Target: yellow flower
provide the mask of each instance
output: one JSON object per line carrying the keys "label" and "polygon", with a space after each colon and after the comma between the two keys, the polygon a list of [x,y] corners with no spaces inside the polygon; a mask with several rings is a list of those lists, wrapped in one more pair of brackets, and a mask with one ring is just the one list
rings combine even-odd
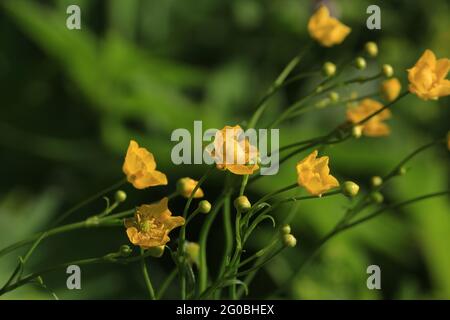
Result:
{"label": "yellow flower", "polygon": [[408,69],[409,91],[415,94],[420,98],[424,100],[433,99],[437,99],[444,96],[450,95],[450,80],[445,79],[450,69],[450,59],[444,58],[437,60],[435,55],[432,51],[427,49],[416,63],[411,69]]}
{"label": "yellow flower", "polygon": [[384,99],[390,102],[394,101],[399,95],[401,90],[401,85],[400,81],[396,78],[392,78],[382,82],[380,90],[382,95]]}
{"label": "yellow flower", "polygon": [[[367,136],[372,136],[372,137],[389,135],[390,129],[387,124],[383,123],[383,121],[391,117],[391,112],[387,109],[386,109],[371,118],[361,125],[362,133]],[[347,111],[347,119],[354,124],[358,123],[372,114],[383,108],[382,104],[372,99],[363,99],[357,107],[353,108],[349,108]]]}
{"label": "yellow flower", "polygon": [[329,159],[326,155],[317,159],[318,151],[316,150],[304,159],[298,162],[296,167],[297,171],[298,179],[298,184],[306,189],[310,194],[315,195],[321,196],[323,192],[335,187],[339,187],[339,183],[336,178],[330,175],[330,170],[328,165]]}
{"label": "yellow flower", "polygon": [[131,139],[127,152],[123,166],[123,171],[127,177],[127,179],[136,189],[142,189],[153,186],[163,185],[167,185],[167,180],[166,175],[161,172],[156,170],[156,163],[153,154],[144,148],[140,148],[138,143]]}
{"label": "yellow flower", "polygon": [[[177,186],[177,190],[180,195],[186,198],[189,198],[194,189],[197,185],[198,181],[195,180],[188,177],[186,177],[178,180]],[[204,194],[203,190],[200,188],[198,188],[195,193],[193,197],[194,198],[201,198],[205,195]]]}
{"label": "yellow flower", "polygon": [[450,152],[450,130],[447,134],[447,147]]}
{"label": "yellow flower", "polygon": [[168,198],[166,197],[159,202],[154,204],[145,204],[137,208],[134,218],[125,219],[124,223],[126,228],[126,232],[131,243],[145,249],[163,246],[170,241],[168,234],[173,229],[182,226],[185,222],[184,218],[180,216],[172,216],[172,214],[168,208]]}
{"label": "yellow flower", "polygon": [[233,173],[239,175],[248,175],[259,169],[258,163],[258,152],[256,147],[250,144],[250,142],[248,138],[244,136],[244,131],[239,125],[233,126],[235,127],[226,126],[221,130],[216,133],[214,143],[214,149],[211,155],[215,160],[217,169],[228,170]]}
{"label": "yellow flower", "polygon": [[310,36],[316,40],[322,45],[326,47],[330,47],[334,45],[342,43],[346,37],[351,31],[351,28],[343,24],[338,20],[330,16],[330,13],[327,7],[322,5],[313,15],[310,19],[308,23],[308,29]]}

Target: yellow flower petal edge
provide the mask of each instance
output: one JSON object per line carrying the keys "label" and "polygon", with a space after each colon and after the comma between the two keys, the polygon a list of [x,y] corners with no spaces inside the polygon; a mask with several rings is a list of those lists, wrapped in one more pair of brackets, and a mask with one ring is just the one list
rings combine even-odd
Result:
{"label": "yellow flower petal edge", "polygon": [[168,234],[173,229],[184,225],[185,219],[180,216],[172,216],[171,212],[168,208],[168,198],[166,197],[154,204],[145,204],[138,207],[133,218],[125,219],[124,222],[127,235],[131,243],[145,249],[163,246],[170,241]]}
{"label": "yellow flower petal edge", "polygon": [[435,100],[444,96],[450,95],[450,81],[446,79],[448,73],[450,69],[450,60],[446,58],[436,59],[435,55],[431,50],[427,49],[412,68],[408,69],[409,91],[425,101],[431,99]]}
{"label": "yellow flower petal edge", "polygon": [[256,147],[250,144],[250,142],[248,138],[244,136],[244,130],[238,125],[234,126],[226,126],[221,130],[217,131],[214,142],[214,148],[212,155],[216,163],[216,167],[221,170],[227,170],[237,175],[248,175],[252,174],[259,169],[258,163],[258,151]]}
{"label": "yellow flower petal edge", "polygon": [[394,101],[399,95],[401,90],[401,85],[400,81],[396,78],[392,78],[382,82],[380,89],[382,97],[387,101],[390,102]]}
{"label": "yellow flower petal edge", "polygon": [[[367,136],[376,137],[381,136],[385,136],[390,134],[390,127],[382,121],[390,118],[391,114],[390,110],[386,109],[374,116],[364,123],[361,126],[362,133]],[[384,107],[380,102],[372,99],[363,99],[358,106],[348,108],[347,113],[347,119],[352,123],[356,124],[363,120],[372,114]]]}
{"label": "yellow flower petal edge", "polygon": [[342,43],[347,36],[351,32],[351,28],[343,24],[338,20],[330,16],[330,12],[326,6],[322,5],[310,18],[308,24],[308,29],[310,36],[321,44],[322,46],[329,47]]}
{"label": "yellow flower petal edge", "polygon": [[306,189],[310,194],[320,196],[326,191],[339,186],[339,182],[334,176],[330,175],[330,170],[328,165],[329,161],[329,157],[325,156],[318,158],[317,159],[318,153],[317,149],[304,159],[298,162],[296,166],[297,174],[297,180],[298,184]]}
{"label": "yellow flower petal edge", "polygon": [[142,189],[153,186],[163,185],[167,185],[168,182],[165,174],[156,170],[156,163],[153,154],[146,149],[139,147],[137,141],[131,140],[127,151],[122,169],[128,180],[136,189]]}

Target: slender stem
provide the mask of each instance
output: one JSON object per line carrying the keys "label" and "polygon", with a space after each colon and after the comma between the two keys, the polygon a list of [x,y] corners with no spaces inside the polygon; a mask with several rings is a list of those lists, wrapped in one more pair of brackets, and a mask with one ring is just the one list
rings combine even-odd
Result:
{"label": "slender stem", "polygon": [[154,290],[150,279],[145,261],[144,255],[144,251],[141,247],[141,256],[143,257],[141,260],[141,270],[143,274],[146,286],[148,291],[149,297],[151,300],[155,300],[156,298]]}
{"label": "slender stem", "polygon": [[164,294],[168,288],[175,278],[178,272],[178,269],[176,268],[168,275],[158,291],[158,293],[156,299],[158,300],[162,298],[163,298]]}

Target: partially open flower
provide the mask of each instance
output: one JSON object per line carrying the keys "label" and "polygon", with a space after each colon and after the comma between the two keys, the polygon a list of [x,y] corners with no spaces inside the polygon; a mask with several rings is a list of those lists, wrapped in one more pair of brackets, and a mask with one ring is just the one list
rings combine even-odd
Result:
{"label": "partially open flower", "polygon": [[168,197],[162,199],[159,203],[142,205],[137,208],[134,218],[125,219],[124,223],[128,237],[131,243],[145,249],[162,246],[171,240],[168,235],[172,229],[182,226],[185,222],[184,218],[179,216],[172,216],[172,214],[168,208]]}
{"label": "partially open flower", "polygon": [[392,78],[382,82],[380,89],[382,97],[389,102],[395,101],[394,100],[399,96],[401,89],[401,85],[400,81],[396,78]]}
{"label": "partially open flower", "polygon": [[450,60],[446,58],[439,59],[437,60],[435,55],[432,51],[427,49],[412,68],[408,69],[409,91],[415,94],[420,98],[424,100],[433,99],[437,99],[444,96],[450,95],[450,80],[447,80],[446,77],[450,69]]}
{"label": "partially open flower", "polygon": [[310,194],[320,196],[326,191],[335,187],[339,187],[339,183],[336,178],[330,175],[330,170],[328,165],[329,159],[326,155],[317,159],[318,151],[316,150],[304,159],[298,162],[296,167],[297,171],[298,179],[298,184],[306,189]]}
{"label": "partially open flower", "polygon": [[214,149],[211,154],[215,161],[218,169],[224,170],[228,170],[233,173],[239,175],[248,175],[259,169],[258,162],[258,151],[256,147],[250,144],[249,138],[245,136],[242,128],[238,125],[234,126],[235,127],[227,126],[216,133],[214,143]]}
{"label": "partially open flower", "polygon": [[131,139],[127,152],[123,166],[123,171],[127,177],[127,179],[136,189],[142,189],[153,186],[163,185],[167,185],[167,179],[165,174],[156,170],[156,163],[153,154],[148,151],[147,149],[139,147],[136,141],[132,140]]}
{"label": "partially open flower", "polygon": [[[186,177],[178,180],[177,185],[177,190],[180,195],[186,198],[189,198],[194,189],[197,185],[198,181],[195,180],[188,177]],[[195,193],[193,197],[194,198],[201,198],[205,195],[204,194],[203,190],[200,188],[198,188]]]}
{"label": "partially open flower", "polygon": [[[362,133],[367,136],[372,136],[372,137],[389,135],[390,131],[389,126],[382,121],[391,118],[390,110],[386,109],[372,117],[368,120],[360,125],[362,128]],[[356,124],[365,119],[379,110],[383,108],[382,104],[372,99],[363,99],[357,107],[353,108],[349,108],[347,111],[347,119],[354,124]]]}
{"label": "partially open flower", "polygon": [[322,45],[326,47],[330,47],[342,43],[347,36],[351,32],[351,28],[343,24],[338,20],[330,16],[330,13],[327,7],[322,5],[311,17],[308,23],[308,29],[310,36],[320,43]]}

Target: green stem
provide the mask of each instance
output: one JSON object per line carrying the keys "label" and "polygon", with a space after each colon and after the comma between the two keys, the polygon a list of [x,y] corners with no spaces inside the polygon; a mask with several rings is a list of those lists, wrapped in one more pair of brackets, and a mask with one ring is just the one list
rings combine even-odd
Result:
{"label": "green stem", "polygon": [[176,267],[166,278],[165,280],[158,291],[157,297],[156,298],[157,300],[162,299],[166,291],[175,278],[178,272],[178,270]]}
{"label": "green stem", "polygon": [[155,300],[156,298],[154,290],[149,276],[145,261],[144,255],[144,251],[141,247],[141,257],[143,257],[141,260],[141,268],[144,278],[145,282],[148,292],[149,296],[151,300]]}

